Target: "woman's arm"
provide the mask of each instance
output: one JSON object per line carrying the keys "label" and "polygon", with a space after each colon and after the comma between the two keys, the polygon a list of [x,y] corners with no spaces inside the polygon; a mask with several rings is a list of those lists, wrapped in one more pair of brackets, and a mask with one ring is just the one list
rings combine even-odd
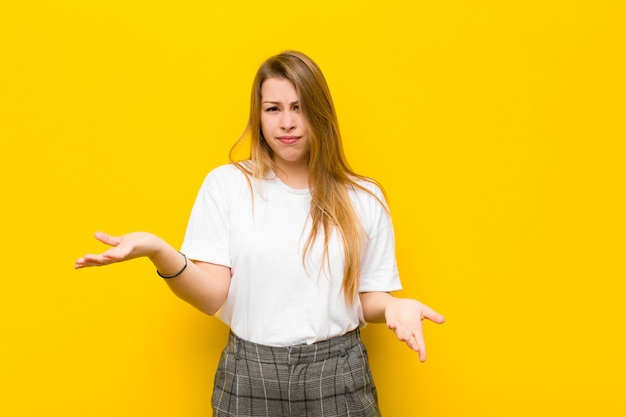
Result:
{"label": "woman's arm", "polygon": [[101,254],[89,254],[77,260],[75,264],[76,269],[94,266],[102,266],[125,261],[141,257],[147,257],[161,274],[165,276],[175,275],[187,264],[182,273],[174,278],[164,280],[176,295],[198,309],[210,315],[215,314],[223,304],[227,296],[230,283],[230,268],[224,266],[202,262],[188,262],[184,256],[166,242],[154,234],[143,232],[135,232],[120,236],[111,236],[102,232],[97,232],[95,238],[112,247]]}
{"label": "woman's arm", "polygon": [[365,320],[374,323],[386,323],[388,328],[392,329],[400,341],[404,341],[410,348],[419,353],[419,357],[422,362],[426,360],[426,350],[422,327],[422,322],[425,318],[439,324],[444,323],[444,317],[429,307],[413,299],[395,297],[388,293],[384,292],[366,292],[360,294],[360,298],[363,310]]}

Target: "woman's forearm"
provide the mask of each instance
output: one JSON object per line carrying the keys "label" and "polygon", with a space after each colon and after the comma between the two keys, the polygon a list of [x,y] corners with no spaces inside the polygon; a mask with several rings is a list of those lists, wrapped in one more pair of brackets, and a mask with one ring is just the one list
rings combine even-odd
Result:
{"label": "woman's forearm", "polygon": [[385,323],[385,311],[388,304],[393,299],[392,295],[386,292],[365,292],[360,294],[360,298],[362,306],[364,317],[367,322],[374,323]]}
{"label": "woman's forearm", "polygon": [[202,262],[192,262],[169,245],[165,244],[149,258],[162,276],[176,275],[182,270],[180,274],[173,278],[163,279],[178,297],[207,314],[212,315],[216,313],[223,304],[227,296],[230,283],[230,268],[224,266]]}

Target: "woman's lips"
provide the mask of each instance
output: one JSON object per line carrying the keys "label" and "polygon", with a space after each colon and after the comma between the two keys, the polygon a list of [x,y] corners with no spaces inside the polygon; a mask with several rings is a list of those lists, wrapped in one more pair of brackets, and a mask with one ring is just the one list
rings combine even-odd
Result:
{"label": "woman's lips", "polygon": [[277,138],[279,142],[288,145],[294,144],[296,142],[300,139],[300,136],[282,136]]}

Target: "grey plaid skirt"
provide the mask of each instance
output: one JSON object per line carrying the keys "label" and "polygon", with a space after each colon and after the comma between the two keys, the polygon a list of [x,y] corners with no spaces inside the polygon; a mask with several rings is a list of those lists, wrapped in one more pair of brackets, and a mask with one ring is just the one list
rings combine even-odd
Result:
{"label": "grey plaid skirt", "polygon": [[312,344],[287,347],[272,347],[245,341],[230,332],[228,344],[222,353],[216,374],[212,402],[214,417],[348,417],[380,417],[376,391],[371,374],[366,350],[361,341],[359,330],[357,329],[342,336]]}

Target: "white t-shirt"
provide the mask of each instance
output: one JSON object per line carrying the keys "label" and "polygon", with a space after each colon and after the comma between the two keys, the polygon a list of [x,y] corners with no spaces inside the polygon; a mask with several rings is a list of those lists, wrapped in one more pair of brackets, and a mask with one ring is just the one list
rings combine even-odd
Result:
{"label": "white t-shirt", "polygon": [[[303,264],[302,251],[310,231],[311,221],[309,213],[311,200],[309,190],[292,189],[276,177],[262,180],[251,179],[254,196],[244,174],[235,165],[223,165],[211,171],[205,179],[194,204],[181,250],[191,259],[231,267],[231,281],[227,299],[217,315],[239,337],[257,343],[275,346],[285,346],[318,341],[341,335],[364,323],[362,311],[358,296],[353,306],[346,304],[342,290],[344,267],[344,254],[342,245],[334,232],[330,243],[328,264],[322,260],[323,236],[319,236]],[[393,227],[388,213],[376,199],[361,189],[350,193],[350,197],[368,238],[361,260],[360,292],[380,291],[389,292],[401,289],[396,263]],[[364,182],[365,186],[383,199],[380,189],[372,184]]]}

